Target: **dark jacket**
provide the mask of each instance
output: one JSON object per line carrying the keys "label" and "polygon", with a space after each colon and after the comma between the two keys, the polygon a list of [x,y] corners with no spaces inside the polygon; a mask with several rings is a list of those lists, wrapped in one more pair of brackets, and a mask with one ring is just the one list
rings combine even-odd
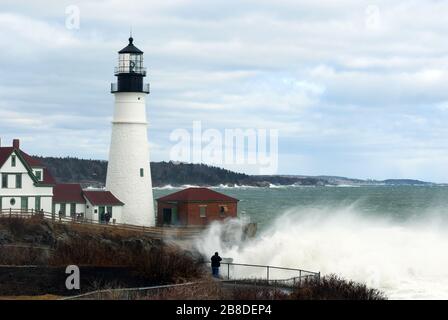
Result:
{"label": "dark jacket", "polygon": [[220,256],[214,255],[211,258],[211,266],[214,267],[220,267],[220,262],[222,259]]}

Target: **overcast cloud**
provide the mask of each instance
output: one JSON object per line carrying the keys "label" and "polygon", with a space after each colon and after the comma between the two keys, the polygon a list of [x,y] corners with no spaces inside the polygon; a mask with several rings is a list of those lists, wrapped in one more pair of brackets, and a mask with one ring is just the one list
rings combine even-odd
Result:
{"label": "overcast cloud", "polygon": [[[109,92],[118,50],[125,46],[132,25],[135,44],[145,52],[145,64],[148,68],[151,91],[148,101],[149,133],[152,161],[169,160],[170,131],[180,128],[191,129],[193,121],[201,120],[204,128],[262,128],[279,130],[279,174],[336,175],[365,178],[415,178],[447,183],[448,62],[448,1],[427,0],[423,1],[295,1],[289,0],[263,1],[133,1],[106,0],[98,1],[0,1],[0,136],[4,145],[14,138],[21,138],[24,149],[32,154],[107,159],[114,97]],[[66,29],[66,8],[69,4],[80,8],[80,29]]]}

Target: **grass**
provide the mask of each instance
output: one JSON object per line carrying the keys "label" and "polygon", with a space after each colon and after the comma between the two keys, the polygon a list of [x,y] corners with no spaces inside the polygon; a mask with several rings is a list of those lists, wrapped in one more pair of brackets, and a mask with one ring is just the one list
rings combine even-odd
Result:
{"label": "grass", "polygon": [[181,250],[177,247],[161,244],[145,248],[124,244],[114,245],[107,243],[98,242],[91,239],[79,238],[58,244],[49,260],[49,265],[56,266],[65,266],[71,264],[90,266],[122,266],[134,268],[136,272],[153,282],[160,283],[177,283],[198,278],[202,273],[202,265],[190,254]]}
{"label": "grass", "polygon": [[322,278],[320,280],[314,279],[307,280],[301,287],[297,287],[291,295],[290,298],[296,300],[383,300],[387,299],[384,293],[376,289],[368,288],[365,284],[356,282],[350,280],[346,280],[336,275],[330,275]]}
{"label": "grass", "polygon": [[[124,230],[116,228],[75,224],[68,224],[52,223],[37,217],[28,219],[7,216],[0,218],[0,228],[10,234],[15,244],[20,243],[26,246],[0,246],[0,264],[9,265],[33,265],[66,266],[72,264],[80,266],[118,266],[129,267],[153,283],[177,283],[200,277],[202,273],[202,266],[199,259],[192,254],[172,245],[168,245],[159,240],[144,235],[137,231]],[[42,250],[42,244],[38,242],[43,239],[49,250]]]}
{"label": "grass", "polygon": [[[255,300],[386,300],[387,298],[383,293],[377,290],[368,288],[363,284],[345,280],[334,275],[330,275],[319,280],[308,280],[299,287],[287,289],[276,288],[272,287],[249,285],[234,285],[231,283],[224,285],[220,282],[210,278],[207,278],[202,281],[188,285],[142,291],[115,291],[111,290],[97,295],[90,296],[89,299],[110,300],[242,300],[246,301]],[[117,288],[112,285],[104,289]]]}
{"label": "grass", "polygon": [[44,248],[37,248],[25,246],[20,246],[0,245],[0,265],[41,265],[47,263],[50,252]]}
{"label": "grass", "polygon": [[0,300],[56,300],[62,297],[55,295],[50,295],[46,294],[48,295],[30,296],[0,296]]}

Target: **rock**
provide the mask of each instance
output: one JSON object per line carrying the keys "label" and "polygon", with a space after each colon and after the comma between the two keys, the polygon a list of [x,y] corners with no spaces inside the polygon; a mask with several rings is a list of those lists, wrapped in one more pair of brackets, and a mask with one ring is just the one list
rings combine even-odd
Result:
{"label": "rock", "polygon": [[0,245],[5,244],[12,243],[13,241],[13,237],[9,231],[7,230],[0,229]]}
{"label": "rock", "polygon": [[28,228],[23,236],[23,241],[29,243],[45,245],[53,246],[56,242],[53,230],[51,228],[47,223],[42,223],[38,224],[34,224]]}

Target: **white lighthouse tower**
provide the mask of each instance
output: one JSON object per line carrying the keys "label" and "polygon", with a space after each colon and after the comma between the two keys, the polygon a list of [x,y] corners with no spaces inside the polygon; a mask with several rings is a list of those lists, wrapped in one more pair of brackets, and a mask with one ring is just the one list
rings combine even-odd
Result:
{"label": "white lighthouse tower", "polygon": [[155,226],[155,220],[149,152],[149,146],[147,136],[147,126],[145,97],[149,92],[149,84],[144,84],[143,79],[146,75],[146,70],[143,66],[143,52],[133,45],[133,38],[130,36],[128,45],[118,52],[119,56],[118,67],[115,68],[115,76],[117,76],[117,83],[112,83],[111,90],[115,97],[114,115],[112,125],[112,133],[106,183],[106,189],[110,191],[124,203],[121,219],[122,223],[145,226]]}

